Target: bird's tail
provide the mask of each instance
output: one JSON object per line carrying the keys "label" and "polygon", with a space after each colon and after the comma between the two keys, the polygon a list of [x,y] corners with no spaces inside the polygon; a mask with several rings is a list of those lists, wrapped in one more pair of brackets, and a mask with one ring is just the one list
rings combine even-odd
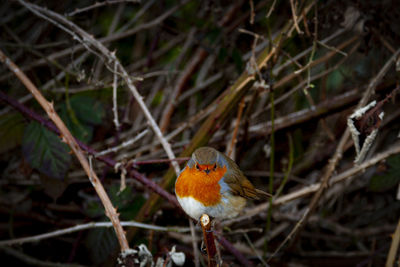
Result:
{"label": "bird's tail", "polygon": [[263,199],[267,199],[269,198],[273,196],[271,194],[264,191],[263,190],[255,189],[257,196],[257,198],[261,200]]}

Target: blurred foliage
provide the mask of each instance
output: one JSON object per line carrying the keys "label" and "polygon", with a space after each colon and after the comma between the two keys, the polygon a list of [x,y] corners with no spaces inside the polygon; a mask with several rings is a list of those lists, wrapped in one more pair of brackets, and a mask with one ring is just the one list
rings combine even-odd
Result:
{"label": "blurred foliage", "polygon": [[[145,199],[142,195],[137,195],[132,192],[132,188],[128,187],[121,191],[118,185],[112,185],[108,192],[110,198],[114,206],[118,208],[118,212],[119,212],[122,220],[128,220],[134,217],[137,213],[140,208],[143,204]],[[92,201],[87,203],[87,207],[86,212],[89,217],[95,218],[100,216],[105,219],[104,212],[104,208],[100,202],[98,200]]]}
{"label": "blurred foliage", "polygon": [[[400,46],[400,10],[396,1],[346,1],[342,0],[312,1],[177,1],[110,1],[97,7],[92,0],[77,1],[30,1],[63,15],[115,52],[134,82],[156,122],[160,124],[167,107],[172,102],[172,113],[164,132],[176,155],[184,151],[205,123],[210,123],[208,144],[223,152],[232,141],[239,106],[236,102],[222,106],[223,99],[241,75],[255,70],[250,61],[267,50],[278,48],[264,68],[257,70],[255,85],[243,90],[244,108],[232,156],[252,182],[262,189],[268,188],[271,155],[270,147],[274,146],[274,192],[283,184],[281,197],[303,191],[310,185],[319,181],[347,125],[347,120],[372,79]],[[103,151],[129,141],[145,130],[149,130],[143,137],[132,144],[105,155],[106,159],[120,163],[118,172],[99,158],[93,157],[93,166],[122,220],[132,220],[143,210],[152,192],[128,173],[131,167],[159,185],[170,167],[168,163],[157,161],[166,157],[136,101],[121,78],[117,78],[117,111],[121,127],[117,130],[114,124],[113,105],[114,66],[87,42],[83,48],[73,36],[48,21],[31,13],[17,1],[2,1],[0,5],[0,49],[20,67],[48,100],[53,102],[55,109],[75,137],[97,151]],[[0,64],[0,83],[5,94],[41,117],[41,122],[33,122],[30,116],[11,109],[5,102],[0,102],[0,216],[4,231],[0,232],[0,240],[43,233],[91,221],[107,221],[103,207],[86,175],[61,138],[46,128],[47,116],[22,85],[4,66]],[[285,248],[270,261],[271,266],[291,265],[312,266],[383,266],[400,209],[396,196],[400,179],[400,156],[394,155],[348,180],[328,187],[310,221],[291,250]],[[18,245],[18,250],[42,261],[85,264],[89,266],[109,264],[119,246],[112,228],[83,231],[30,244]],[[310,203],[310,194],[272,207],[271,232],[256,233],[252,229],[265,229],[266,211],[259,212],[251,218],[227,225],[233,232],[225,237],[237,246],[246,257],[259,264],[258,255],[270,255],[288,234]],[[194,257],[189,235],[145,230],[138,232],[130,246],[146,243],[155,257],[167,259],[173,244],[187,256],[186,266],[192,266]],[[367,159],[397,144],[400,118],[398,96],[383,104],[385,115]],[[153,213],[149,209],[144,212],[143,221],[162,226],[171,225],[187,226],[187,217],[165,200]],[[399,83],[399,71],[392,65],[369,100],[383,100]],[[354,166],[355,149],[348,141],[335,171],[336,175]],[[291,2],[300,18],[298,25],[301,31],[284,32],[282,43],[270,43],[293,18]],[[275,142],[271,144],[269,90],[262,82],[273,87],[275,101]],[[20,266],[23,261],[0,251],[3,265]],[[120,193],[121,167],[127,168],[127,188]],[[241,266],[227,251],[222,251],[224,262],[231,266]],[[220,107],[227,107],[223,117],[210,115]],[[307,13],[301,10],[311,2],[317,4]],[[251,245],[238,233],[247,232]],[[288,136],[292,136],[293,148],[289,148]],[[199,51],[205,51],[202,58],[195,58]],[[290,173],[286,173],[290,161],[293,165]],[[172,7],[174,11],[160,20]],[[264,203],[254,202],[248,208]],[[314,116],[316,109],[324,111]],[[266,239],[269,247],[263,248]]]}
{"label": "blurred foliage", "polygon": [[88,252],[89,250],[89,255],[90,259],[93,264],[97,265],[104,262],[109,256],[118,246],[118,241],[116,237],[114,229],[110,227],[111,228],[100,228],[90,229],[86,238],[86,242],[85,242]]}
{"label": "blurred foliage", "polygon": [[105,111],[103,105],[93,97],[89,96],[81,95],[74,95],[64,103],[60,107],[60,116],[68,128],[74,136],[85,143],[89,143],[92,139],[93,135],[94,126],[100,125],[105,114]]}
{"label": "blurred foliage", "polygon": [[3,153],[7,151],[16,147],[21,144],[22,138],[24,131],[25,121],[22,115],[18,113],[8,113],[0,116],[0,153]]}
{"label": "blurred foliage", "polygon": [[[98,228],[89,230],[85,243],[91,259],[96,264],[101,263],[109,257],[118,246],[118,241],[115,235],[115,230],[111,227],[107,228]],[[137,214],[140,208],[144,203],[145,199],[140,195],[133,194],[132,189],[128,187],[121,191],[118,185],[112,185],[109,190],[108,193],[113,204],[118,210],[121,220],[129,220]],[[86,214],[90,217],[102,221],[108,221],[107,217],[104,214],[104,208],[100,202],[98,200],[87,203]]]}
{"label": "blurred foliage", "polygon": [[372,191],[376,191],[378,192],[385,191],[392,188],[396,186],[400,183],[400,156],[395,156],[389,157],[386,162],[387,162],[387,170],[377,174],[372,177],[371,178],[370,182],[369,187]]}

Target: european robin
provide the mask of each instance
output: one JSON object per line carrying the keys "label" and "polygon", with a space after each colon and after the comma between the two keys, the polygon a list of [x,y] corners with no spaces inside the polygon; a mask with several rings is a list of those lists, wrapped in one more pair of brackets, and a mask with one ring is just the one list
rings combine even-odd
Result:
{"label": "european robin", "polygon": [[180,205],[187,214],[197,221],[203,213],[220,220],[236,217],[246,204],[246,199],[263,199],[271,196],[271,195],[254,187],[251,182],[247,179],[234,161],[222,153],[210,147],[202,147],[195,150],[185,167],[181,172],[178,177],[175,184],[175,192]]}

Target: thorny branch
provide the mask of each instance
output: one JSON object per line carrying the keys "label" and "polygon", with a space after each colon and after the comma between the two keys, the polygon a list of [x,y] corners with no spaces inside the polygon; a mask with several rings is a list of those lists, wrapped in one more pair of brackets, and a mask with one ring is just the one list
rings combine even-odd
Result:
{"label": "thorny branch", "polygon": [[[107,67],[109,63],[114,63],[117,67],[119,74],[123,79],[137,101],[154,132],[160,141],[167,154],[170,159],[174,159],[175,157],[170,145],[166,140],[143,100],[143,98],[137,90],[130,76],[114,54],[107,49],[103,44],[95,39],[89,34],[79,27],[61,15],[49,10],[33,4],[28,3],[22,0],[18,0],[21,5],[23,5],[39,17],[48,20],[68,33],[74,38],[80,42],[89,50],[96,54],[101,52],[101,57],[105,57]],[[173,161],[171,163],[175,170],[176,174],[179,174],[180,170],[179,165]],[[92,50],[89,46],[93,46],[97,51]]]}
{"label": "thorny branch", "polygon": [[33,95],[59,130],[62,136],[62,140],[67,143],[78,159],[90,180],[104,206],[106,215],[111,221],[116,232],[119,243],[120,243],[121,251],[129,250],[129,246],[123,229],[120,223],[118,214],[116,210],[113,206],[108,196],[95,172],[90,169],[89,164],[83,152],[68,129],[55,111],[52,103],[48,102],[32,82],[9,58],[4,55],[3,51],[0,50],[0,61],[8,67],[18,78]]}
{"label": "thorny branch", "polygon": [[[73,115],[62,113],[64,98],[79,100],[84,96],[102,106],[101,123],[95,125],[89,142],[76,141],[82,151],[94,159],[93,164],[111,198],[120,200],[132,189],[131,197],[148,200],[145,206],[136,202],[116,205],[123,219],[139,210],[136,222],[149,222],[145,232],[131,226],[127,233],[138,232],[136,241],[145,238],[151,251],[155,251],[168,265],[172,260],[170,245],[191,243],[195,249],[185,248],[186,264],[200,265],[201,257],[194,227],[191,234],[174,232],[159,233],[163,225],[182,225],[188,221],[179,210],[179,205],[172,193],[177,169],[173,168],[161,179],[171,161],[182,165],[198,145],[206,145],[229,152],[254,185],[265,191],[269,175],[273,176],[272,191],[280,194],[270,203],[250,203],[241,216],[220,223],[225,227],[223,233],[234,245],[227,242],[217,228],[214,234],[222,246],[223,264],[248,266],[267,263],[259,256],[273,257],[271,264],[314,264],[329,256],[330,264],[389,265],[398,258],[397,203],[400,193],[396,174],[399,156],[398,97],[384,98],[397,86],[400,61],[397,46],[400,34],[389,30],[399,23],[392,4],[362,1],[356,6],[346,2],[339,12],[332,1],[237,1],[225,6],[217,1],[169,1],[161,3],[153,0],[133,4],[131,0],[113,0],[81,5],[70,2],[58,5],[46,1],[47,9],[26,1],[4,1],[0,13],[0,26],[4,29],[0,46],[37,86],[45,97],[55,99],[54,109],[63,117]],[[0,99],[9,105],[0,107],[0,162],[1,178],[0,213],[4,219],[10,217],[9,231],[3,231],[1,240],[15,244],[55,236],[33,247],[22,244],[18,250],[8,250],[9,243],[3,243],[0,254],[19,262],[49,266],[67,266],[56,262],[58,254],[52,252],[44,260],[35,252],[48,242],[58,249],[59,234],[71,233],[75,238],[61,238],[72,246],[66,263],[85,262],[78,253],[89,238],[86,231],[92,224],[82,224],[88,213],[87,205],[98,199],[82,168],[70,163],[61,197],[50,203],[42,195],[50,195],[40,170],[35,168],[21,148],[31,135],[26,130],[26,119],[36,121],[59,136],[64,136],[53,123],[37,110],[32,94],[26,94],[9,70],[0,69]],[[365,116],[362,123],[368,128],[379,127],[379,131],[364,161],[355,167],[352,141],[345,135],[346,120],[358,103],[363,106],[374,100],[385,113],[384,119],[376,122],[373,116]],[[159,138],[139,102],[141,97],[154,122],[159,123],[163,138]],[[291,246],[289,258],[280,249],[285,238],[297,241],[298,246]],[[274,135],[274,163],[267,167],[269,159],[268,141],[270,133]],[[27,222],[51,229],[41,235],[25,226]],[[268,85],[274,88],[274,121],[272,125]],[[166,158],[161,140],[166,141],[177,158]],[[116,193],[119,175],[126,179],[127,190]],[[270,231],[261,228],[270,213]],[[252,84],[260,77],[270,83],[264,86],[260,83]],[[121,89],[132,86],[140,95]],[[65,121],[75,135],[76,120],[72,125]],[[240,99],[246,104],[242,119]],[[314,211],[323,204],[323,215]],[[30,215],[19,209],[30,206]],[[13,234],[27,238],[13,240]],[[110,222],[95,225],[110,227]],[[39,16],[29,16],[29,9]],[[68,112],[81,112],[75,107]],[[110,255],[110,267],[115,263]],[[227,257],[228,251],[236,257]]]}
{"label": "thorny branch", "polygon": [[[46,120],[42,117],[26,107],[18,103],[18,102],[4,94],[1,90],[0,93],[0,99],[4,101],[29,118],[36,121],[40,123],[58,135],[61,134],[60,130],[52,123]],[[154,182],[148,179],[133,168],[129,168],[129,175],[133,177],[158,194],[166,199],[171,203],[177,207],[180,207],[175,197],[163,189],[158,185]],[[95,156],[99,160],[103,162],[114,169],[118,162],[108,157],[98,155],[99,153],[90,147],[84,144],[80,141],[76,140],[77,144],[84,150],[88,153]]]}

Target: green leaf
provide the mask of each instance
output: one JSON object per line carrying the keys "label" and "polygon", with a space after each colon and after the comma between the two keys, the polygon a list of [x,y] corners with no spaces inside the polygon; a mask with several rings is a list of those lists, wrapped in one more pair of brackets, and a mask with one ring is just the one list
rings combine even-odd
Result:
{"label": "green leaf", "polygon": [[[99,229],[92,229],[90,230],[85,242],[90,252],[90,258],[95,264],[99,264],[108,258],[107,257],[118,245],[115,232],[112,228],[101,228]],[[117,211],[120,215],[120,220],[130,220],[134,218],[146,200],[142,195],[133,194],[131,187],[126,187],[121,193],[118,185],[113,184],[108,191],[108,195],[109,195],[114,207],[116,207]],[[90,201],[87,206],[86,213],[91,217],[97,217],[101,216],[101,219],[108,221],[104,214],[104,207],[97,201]]]}
{"label": "green leaf", "polygon": [[242,72],[244,64],[242,59],[242,55],[240,51],[239,50],[235,48],[232,52],[232,58],[235,64],[236,69],[238,73]]}
{"label": "green leaf", "polygon": [[221,29],[216,27],[214,28],[207,30],[206,37],[206,41],[207,39],[210,44],[214,44],[218,41],[219,41],[221,34]]}
{"label": "green leaf", "polygon": [[44,193],[51,197],[52,198],[54,202],[63,194],[66,189],[68,185],[68,179],[55,179],[47,176],[43,174],[39,175],[39,176]]}
{"label": "green leaf", "polygon": [[93,126],[96,125],[101,124],[105,113],[104,107],[100,102],[89,96],[81,95],[75,95],[69,99],[70,109],[68,108],[67,103],[61,104],[60,115],[66,125],[73,135],[73,136],[82,141],[86,143],[90,142],[92,138],[93,134]]}
{"label": "green leaf", "polygon": [[86,215],[92,218],[95,218],[104,215],[104,208],[101,203],[100,203],[96,201],[90,201],[89,203],[88,201],[85,211]]}
{"label": "green leaf", "polygon": [[162,100],[164,96],[164,92],[160,90],[160,91],[157,92],[154,97],[151,103],[152,106],[154,107],[160,105],[162,102]]}
{"label": "green leaf", "polygon": [[21,143],[24,130],[25,122],[24,118],[18,113],[12,113],[8,114],[0,115],[0,154],[6,151],[14,148]]}
{"label": "green leaf", "polygon": [[98,125],[102,123],[102,120],[105,114],[104,108],[100,101],[96,101],[93,97],[76,95],[72,97],[71,96],[70,101],[71,107],[74,111],[77,117],[82,123],[86,123],[94,125]]}
{"label": "green leaf", "polygon": [[218,59],[220,62],[224,62],[228,56],[228,51],[225,47],[221,47],[219,50],[218,57]]}
{"label": "green leaf", "polygon": [[373,176],[370,181],[369,187],[371,191],[381,192],[384,191],[388,190],[394,187],[395,186],[397,186],[400,181],[400,158],[399,154],[394,156],[390,157],[386,161],[389,166],[388,168],[389,169],[384,172]]}
{"label": "green leaf", "polygon": [[22,144],[22,151],[25,158],[31,167],[48,176],[54,178],[63,179],[65,176],[70,165],[71,159],[68,146],[64,143],[62,143],[59,137],[45,128],[37,122],[31,122],[25,129]]}
{"label": "green leaf", "polygon": [[114,206],[117,207],[118,212],[120,213],[121,219],[125,220],[129,220],[135,217],[138,212],[142,206],[145,202],[145,198],[142,195],[134,194],[131,187],[126,187],[121,193],[119,185],[113,185],[109,191],[110,198]]}
{"label": "green leaf", "polygon": [[168,50],[168,52],[164,55],[162,59],[162,63],[165,64],[173,62],[180,54],[182,51],[182,49],[179,45]]}
{"label": "green leaf", "polygon": [[113,228],[97,228],[89,230],[89,232],[85,244],[88,249],[90,258],[95,265],[97,265],[105,261],[110,255],[117,247],[118,243],[115,232]]}
{"label": "green leaf", "polygon": [[[135,217],[138,212],[142,206],[145,202],[145,198],[141,195],[135,194],[132,191],[131,187],[126,187],[121,193],[118,185],[112,185],[108,191],[108,195],[109,195],[112,202],[113,206],[117,208],[118,213],[120,213],[120,218],[124,220],[129,220]],[[87,204],[86,213],[89,217],[94,218],[101,216],[104,216],[104,208],[98,201],[92,201]]]}
{"label": "green leaf", "polygon": [[327,80],[327,87],[328,91],[334,92],[336,89],[341,87],[344,81],[343,71],[347,71],[342,68],[339,68],[337,69],[328,75]]}

